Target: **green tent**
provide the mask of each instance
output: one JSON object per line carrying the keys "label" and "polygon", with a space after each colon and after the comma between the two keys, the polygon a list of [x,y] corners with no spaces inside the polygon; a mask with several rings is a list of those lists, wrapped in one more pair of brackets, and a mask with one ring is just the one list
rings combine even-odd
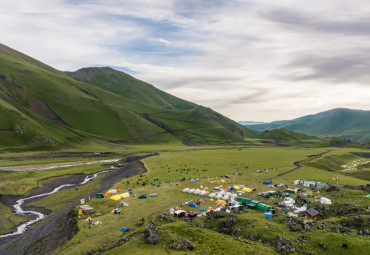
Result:
{"label": "green tent", "polygon": [[367,197],[370,198],[370,194],[368,194]]}
{"label": "green tent", "polygon": [[104,193],[96,193],[96,198],[104,198]]}
{"label": "green tent", "polygon": [[243,205],[247,205],[252,199],[239,197],[235,199],[237,200],[235,201],[242,203]]}
{"label": "green tent", "polygon": [[271,208],[272,210],[272,207],[268,205],[262,203],[258,203],[256,207],[257,207],[258,210],[265,212],[270,210]]}
{"label": "green tent", "polygon": [[260,202],[256,200],[250,200],[247,204],[248,207],[255,208]]}
{"label": "green tent", "polygon": [[252,202],[250,202],[246,204],[248,207],[255,208],[257,204]]}

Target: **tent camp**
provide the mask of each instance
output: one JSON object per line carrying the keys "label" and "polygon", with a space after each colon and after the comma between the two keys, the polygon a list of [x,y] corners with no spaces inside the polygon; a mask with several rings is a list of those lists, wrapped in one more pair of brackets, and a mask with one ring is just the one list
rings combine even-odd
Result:
{"label": "tent camp", "polygon": [[121,196],[119,195],[114,195],[109,198],[112,200],[116,200],[114,201],[119,200],[121,199]]}
{"label": "tent camp", "polygon": [[182,210],[177,210],[174,212],[174,216],[177,217],[184,217],[186,213],[186,211]]}
{"label": "tent camp", "polygon": [[125,198],[129,198],[130,196],[129,192],[124,193],[120,194],[120,196],[122,199]]}
{"label": "tent camp", "polygon": [[272,209],[272,207],[268,205],[262,203],[258,203],[256,207],[258,210],[265,212],[270,211],[268,210]]}
{"label": "tent camp", "polygon": [[256,207],[260,202],[256,200],[250,200],[246,205],[251,208],[256,208]]}
{"label": "tent camp", "polygon": [[198,207],[198,205],[193,202],[191,202],[187,205],[193,207]]}
{"label": "tent camp", "polygon": [[244,188],[242,189],[244,192],[248,192],[248,193],[252,192],[252,189],[250,188]]}
{"label": "tent camp", "polygon": [[242,203],[243,205],[247,205],[247,203],[248,203],[253,199],[239,197],[235,199],[237,200],[235,201]]}
{"label": "tent camp", "polygon": [[93,207],[92,207],[88,205],[82,205],[78,208],[80,209],[82,213],[87,214],[93,213],[94,211]]}
{"label": "tent camp", "polygon": [[104,193],[96,193],[96,198],[104,198]]}
{"label": "tent camp", "polygon": [[197,217],[198,213],[196,212],[192,212],[188,213],[188,215],[189,218],[193,218]]}
{"label": "tent camp", "polygon": [[121,209],[120,208],[116,208],[112,210],[111,213],[117,214],[121,212]]}
{"label": "tent camp", "polygon": [[217,200],[216,202],[218,205],[225,206],[227,203],[223,200]]}

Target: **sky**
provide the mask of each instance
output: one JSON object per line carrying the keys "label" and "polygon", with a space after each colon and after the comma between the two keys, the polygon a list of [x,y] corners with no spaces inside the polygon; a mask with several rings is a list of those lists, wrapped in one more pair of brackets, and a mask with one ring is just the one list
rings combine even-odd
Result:
{"label": "sky", "polygon": [[236,121],[269,121],[290,119],[339,107],[370,110],[370,2],[366,0],[278,0],[85,0],[0,0],[0,42],[37,59],[60,70],[71,71],[90,66],[109,66],[124,71],[173,95],[213,109]]}

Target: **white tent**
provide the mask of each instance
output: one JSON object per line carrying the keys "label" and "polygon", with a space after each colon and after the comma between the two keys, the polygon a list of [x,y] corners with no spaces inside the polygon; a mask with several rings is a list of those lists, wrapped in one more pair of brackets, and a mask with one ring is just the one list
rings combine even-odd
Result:
{"label": "white tent", "polygon": [[213,198],[216,197],[216,193],[211,193],[210,192],[209,197]]}
{"label": "white tent", "polygon": [[330,199],[323,197],[322,196],[319,200],[320,203],[325,204],[332,204],[332,201]]}
{"label": "white tent", "polygon": [[199,194],[199,195],[204,196],[208,193],[205,191],[201,191]]}
{"label": "white tent", "polygon": [[190,189],[189,188],[185,188],[181,191],[183,192],[187,192],[185,193],[189,192]]}

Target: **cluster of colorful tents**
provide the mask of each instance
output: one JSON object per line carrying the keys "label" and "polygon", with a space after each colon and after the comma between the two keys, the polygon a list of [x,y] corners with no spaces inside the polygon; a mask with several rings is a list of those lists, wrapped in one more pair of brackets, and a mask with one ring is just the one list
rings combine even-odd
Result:
{"label": "cluster of colorful tents", "polygon": [[111,189],[104,193],[96,193],[96,198],[104,198],[110,196],[110,199],[113,200],[119,200],[121,199],[130,197],[130,194],[133,194],[133,191],[131,189],[127,192],[119,194],[116,194],[122,190],[120,189]]}
{"label": "cluster of colorful tents", "polygon": [[113,195],[109,198],[112,200],[119,200],[121,199],[130,197],[129,192],[124,193],[115,195]]}
{"label": "cluster of colorful tents", "polygon": [[208,189],[207,187],[201,190],[202,189],[196,189],[184,188],[182,191],[182,192],[187,193],[198,195],[204,196],[209,193],[206,189]]}
{"label": "cluster of colorful tents", "polygon": [[241,191],[247,192],[249,193],[253,191],[253,190],[252,188],[248,188],[243,185],[235,185],[231,188],[234,188],[236,190],[243,190]]}

